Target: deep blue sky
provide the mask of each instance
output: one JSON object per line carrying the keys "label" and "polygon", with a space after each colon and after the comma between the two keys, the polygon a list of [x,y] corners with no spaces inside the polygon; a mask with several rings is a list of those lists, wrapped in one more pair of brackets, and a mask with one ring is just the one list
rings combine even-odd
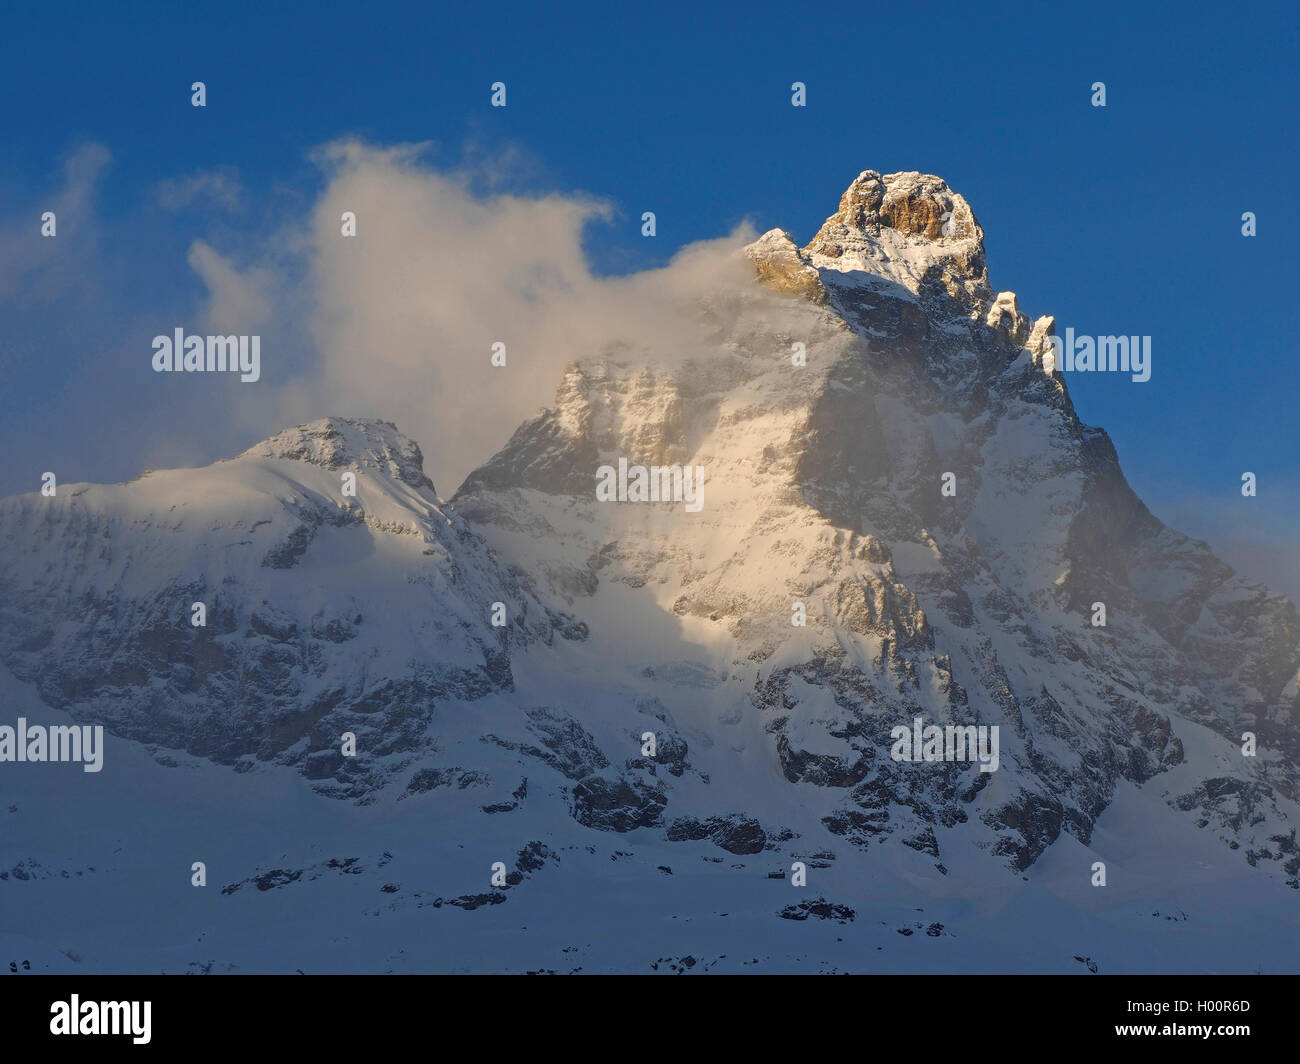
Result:
{"label": "deep blue sky", "polygon": [[[79,363],[107,344],[119,316],[201,291],[184,258],[191,240],[239,223],[149,208],[157,181],[229,165],[261,207],[243,215],[253,225],[272,204],[298,205],[320,186],[307,152],[347,132],[380,143],[433,140],[446,163],[516,144],[533,160],[510,181],[517,190],[586,191],[616,204],[622,216],[590,227],[590,256],[602,270],[618,273],[664,262],[683,243],[724,234],[744,219],[808,239],[861,169],[933,171],[969,200],[985,230],[992,284],[1015,291],[1028,314],[1051,313],[1080,332],[1151,334],[1154,370],[1146,385],[1107,373],[1069,381],[1080,415],[1112,433],[1131,482],[1161,516],[1195,534],[1279,537],[1300,518],[1293,313],[1297,302],[1297,160],[1296,25],[1295,4],[878,4],[863,0],[837,5],[747,3],[697,10],[667,5],[202,4],[10,5],[2,26],[0,224],[22,222],[60,178],[60,159],[81,142],[101,142],[114,156],[99,187],[100,255],[115,266],[109,287],[81,295],[80,315],[57,300],[37,311],[0,302],[1,443],[7,455],[0,494],[36,488],[32,470],[61,459],[73,479],[117,479],[137,472],[112,464],[124,449],[101,436],[130,430],[109,412],[63,395]],[[1241,501],[1238,478],[1248,468],[1260,476],[1261,498]],[[207,82],[210,105],[201,113],[188,106],[191,81]],[[659,239],[640,237],[639,215],[656,210]],[[489,107],[489,84],[507,82],[509,107]],[[807,83],[808,107],[790,107],[790,83]],[[1090,107],[1091,83],[1107,83],[1108,107]],[[1239,216],[1256,211],[1260,235],[1244,239]],[[1223,507],[1196,527],[1201,499]]]}

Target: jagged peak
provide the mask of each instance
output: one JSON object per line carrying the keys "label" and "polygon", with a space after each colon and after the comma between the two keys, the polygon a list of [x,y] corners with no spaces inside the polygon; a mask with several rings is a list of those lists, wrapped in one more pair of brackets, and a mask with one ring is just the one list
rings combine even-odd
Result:
{"label": "jagged peak", "polygon": [[938,284],[966,313],[983,318],[989,311],[994,295],[988,282],[983,233],[968,202],[937,176],[909,170],[885,175],[867,169],[856,177],[841,197],[838,211],[829,217],[809,243],[801,250],[785,230],[771,230],[744,249],[764,282],[778,289],[806,296],[819,304],[828,301],[823,280],[838,273],[865,272],[896,283],[918,296],[924,286]]}
{"label": "jagged peak", "polygon": [[[904,233],[923,236],[932,241],[982,239],[982,233],[966,200],[950,188],[944,180],[936,175],[907,171],[883,175],[873,170],[865,170],[857,176],[842,195],[838,215],[841,220],[861,228],[871,225],[888,227]],[[947,233],[943,232],[945,221],[951,221]],[[951,218],[945,220],[944,215],[951,212]]]}
{"label": "jagged peak", "polygon": [[746,255],[753,263],[760,278],[768,285],[776,290],[804,296],[819,304],[827,303],[827,294],[816,269],[806,261],[789,233],[773,228],[744,249]]}
{"label": "jagged peak", "polygon": [[829,217],[800,255],[814,267],[845,272],[863,270],[897,282],[916,294],[923,281],[939,279],[952,297],[985,307],[990,296],[983,242],[983,233],[968,202],[938,176],[911,171],[883,175],[871,169],[860,173],[843,193],[837,212]]}
{"label": "jagged peak", "polygon": [[423,471],[423,455],[418,445],[402,433],[393,423],[376,419],[361,419],[330,416],[286,429],[248,449],[241,457],[285,459],[305,462],[331,470],[355,467],[372,469],[415,487],[435,488]]}

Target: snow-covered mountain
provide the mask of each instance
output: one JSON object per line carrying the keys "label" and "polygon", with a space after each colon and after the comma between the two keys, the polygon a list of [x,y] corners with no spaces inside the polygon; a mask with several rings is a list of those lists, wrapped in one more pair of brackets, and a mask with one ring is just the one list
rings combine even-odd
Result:
{"label": "snow-covered mountain", "polygon": [[[448,698],[474,699],[511,686],[510,649],[581,627],[546,613],[462,519],[443,505],[423,472],[421,450],[389,424],[332,418],[287,430],[233,458],[206,468],[151,472],[123,486],[61,485],[52,499],[35,494],[3,500],[0,511],[7,547],[0,557],[4,661],[18,677],[36,682],[44,700],[131,739],[184,750],[244,769],[260,759],[292,762],[330,793],[363,796],[384,782],[379,769],[417,762],[432,742],[425,729],[434,706]],[[337,736],[352,730],[368,758],[343,759]],[[502,602],[516,621],[509,629],[490,626],[492,602]],[[204,625],[194,626],[194,603],[203,603]],[[345,494],[344,473],[355,477],[355,494]]]}
{"label": "snow-covered mountain", "polygon": [[[1200,766],[1167,798],[1256,861],[1300,885],[1296,824],[1300,633],[1291,603],[1237,577],[1205,547],[1162,526],[1129,490],[1108,437],[1075,416],[1062,377],[1043,368],[1052,319],[1030,320],[988,284],[980,230],[966,202],[934,176],[865,172],[853,182],[835,213],[804,250],[774,230],[747,249],[762,278],[794,304],[778,322],[760,300],[716,338],[717,354],[665,375],[623,359],[572,366],[552,408],[521,428],[503,451],[469,478],[451,503],[510,561],[541,580],[548,595],[583,617],[610,584],[638,590],[624,609],[677,618],[684,641],[708,648],[735,715],[759,723],[786,782],[821,791],[826,831],[856,846],[891,836],[942,863],[956,839],[991,850],[1022,871],[1065,831],[1085,842],[1120,780],[1163,787],[1188,757],[1173,720],[1196,721],[1223,736],[1224,761]],[[966,764],[903,764],[888,758],[890,730],[920,715],[927,723],[1000,725],[1003,771],[974,774]],[[634,463],[702,466],[707,499],[698,514],[679,506],[611,505],[594,501],[590,471],[624,456]],[[1243,731],[1256,733],[1261,753],[1253,760],[1239,755]],[[793,603],[805,604],[807,627],[791,625]],[[792,365],[794,343],[805,344],[807,365]],[[1096,601],[1106,606],[1106,626],[1092,625]],[[954,495],[941,494],[944,473],[954,474]]]}
{"label": "snow-covered mountain", "polygon": [[[1296,955],[1295,889],[1300,887],[1300,625],[1292,603],[1238,577],[1205,546],[1161,525],[1128,487],[1107,434],[1079,422],[1062,376],[1044,357],[1055,325],[989,286],[981,231],[968,204],[936,176],[863,172],[807,247],[774,230],[742,252],[748,281],[701,290],[680,310],[699,336],[698,349],[668,361],[628,340],[568,367],[554,400],[444,502],[423,474],[419,448],[387,423],[332,418],[285,431],[226,463],[0,501],[0,659],[16,677],[10,704],[107,728],[115,738],[103,771],[25,790],[13,782],[37,766],[0,766],[0,800],[15,797],[0,850],[0,902],[30,906],[50,935],[0,940],[41,954],[51,967],[344,969],[917,970],[1285,968]],[[158,936],[127,946],[100,931],[81,944],[52,901],[55,879],[143,903],[160,896]],[[923,723],[999,728],[999,767],[893,760],[891,730]],[[697,502],[600,501],[598,471],[621,464],[696,469]],[[56,808],[123,828],[75,845],[44,834]],[[305,943],[287,914],[340,929],[329,946]],[[210,896],[187,885],[198,849],[213,854]],[[266,820],[250,838],[220,815],[225,810]],[[104,793],[129,763],[139,782],[116,798]],[[211,921],[201,948],[186,935],[196,919]],[[187,824],[160,810],[176,802],[195,814]],[[507,886],[490,884],[493,862],[507,865]],[[205,602],[206,627],[192,625],[192,603]],[[356,757],[340,752],[343,732],[357,736]]]}

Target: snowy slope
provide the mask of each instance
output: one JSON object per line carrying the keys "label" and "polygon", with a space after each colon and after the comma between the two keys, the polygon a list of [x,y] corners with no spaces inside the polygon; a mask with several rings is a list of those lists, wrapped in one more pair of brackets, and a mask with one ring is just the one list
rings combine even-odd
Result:
{"label": "snowy slope", "polygon": [[[295,771],[267,763],[239,776],[205,760],[181,756],[166,768],[137,743],[109,738],[106,770],[95,776],[70,765],[0,774],[0,969],[28,962],[32,972],[394,972],[467,971],[800,972],[1088,972],[1084,957],[1102,972],[1294,971],[1297,922],[1293,891],[1236,861],[1162,801],[1126,787],[1099,822],[1093,849],[1066,836],[1021,880],[974,854],[948,877],[929,876],[905,851],[845,854],[810,871],[807,889],[777,878],[784,854],[732,855],[707,842],[670,843],[651,829],[624,835],[588,831],[537,810],[519,818],[483,815],[457,791],[364,806],[320,798]],[[33,687],[4,679],[3,704],[33,720],[68,721],[42,705]],[[497,860],[529,872],[503,891],[489,888],[490,866]],[[1111,885],[1093,890],[1079,872],[1101,857],[1111,862]],[[206,862],[208,887],[191,887],[191,864]],[[519,857],[535,841],[548,847],[539,862]],[[504,899],[466,908],[484,895]]]}

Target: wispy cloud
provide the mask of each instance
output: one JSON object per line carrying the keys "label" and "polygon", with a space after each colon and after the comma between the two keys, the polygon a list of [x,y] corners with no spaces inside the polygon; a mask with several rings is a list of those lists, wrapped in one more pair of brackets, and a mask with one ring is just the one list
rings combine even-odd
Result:
{"label": "wispy cloud", "polygon": [[256,266],[238,270],[230,259],[222,255],[202,240],[196,240],[191,244],[187,257],[188,264],[203,281],[208,291],[208,301],[202,312],[204,326],[219,332],[254,332],[271,322],[278,280],[272,269]]}
{"label": "wispy cloud", "polygon": [[[259,431],[271,431],[284,423],[334,413],[382,417],[394,421],[425,448],[429,473],[441,491],[451,494],[466,474],[497,450],[519,423],[551,400],[569,362],[617,348],[648,363],[703,350],[695,316],[682,312],[712,286],[748,284],[750,273],[736,252],[753,234],[748,230],[683,250],[668,267],[622,278],[594,276],[582,248],[584,225],[612,213],[609,204],[581,194],[485,194],[481,158],[451,171],[426,165],[427,145],[376,147],[350,138],[325,145],[312,156],[326,182],[308,217],[291,220],[237,267],[201,243],[192,248],[189,261],[210,288],[211,308],[256,308],[256,292],[275,292],[271,320],[282,342],[312,351],[291,380],[274,372],[275,346],[262,343],[265,388],[242,406]],[[492,344],[506,344],[507,366],[491,366]],[[356,237],[341,234],[344,211],[356,215]]]}
{"label": "wispy cloud", "polygon": [[1295,482],[1285,483],[1266,477],[1260,483],[1260,494],[1256,497],[1243,497],[1231,486],[1222,497],[1199,493],[1154,502],[1150,508],[1167,524],[1185,534],[1206,542],[1214,553],[1244,577],[1263,583],[1272,590],[1285,594],[1300,606],[1300,551],[1297,551],[1295,529],[1300,519],[1300,509],[1291,501],[1300,498]]}
{"label": "wispy cloud", "polygon": [[[61,179],[45,198],[21,214],[0,220],[0,245],[5,251],[0,257],[0,301],[20,298],[33,303],[48,301],[95,278],[90,264],[97,234],[92,206],[99,180],[112,159],[107,147],[90,141],[72,150],[63,160]],[[55,214],[56,236],[42,236],[42,215],[48,211]]]}
{"label": "wispy cloud", "polygon": [[178,211],[197,206],[215,206],[229,212],[238,212],[243,208],[245,195],[236,170],[231,167],[216,170],[200,171],[185,177],[162,180],[155,187],[155,196],[160,206],[169,211]]}

